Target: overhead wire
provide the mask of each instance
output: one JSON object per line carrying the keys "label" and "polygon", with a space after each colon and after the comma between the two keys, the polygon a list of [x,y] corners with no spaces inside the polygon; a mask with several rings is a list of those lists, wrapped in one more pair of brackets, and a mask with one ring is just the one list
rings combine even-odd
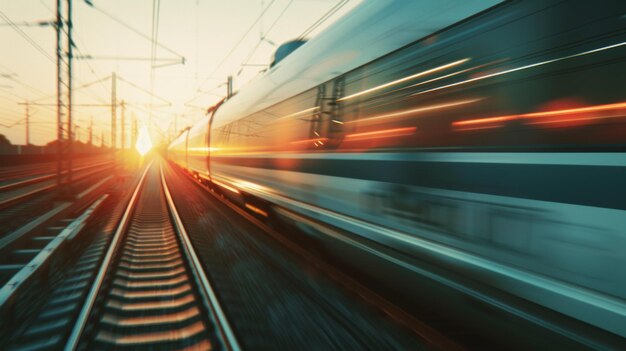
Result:
{"label": "overhead wire", "polygon": [[298,36],[296,40],[301,40],[303,39],[327,20],[344,6],[350,1],[348,0],[341,0],[336,4],[323,15],[315,22],[310,26],[302,33]]}
{"label": "overhead wire", "polygon": [[[276,0],[272,0],[255,20],[241,37],[229,51],[214,69],[200,85],[199,88],[201,88],[208,80],[213,78],[213,76],[239,46],[251,31],[262,18],[263,16]],[[196,98],[192,99],[193,100]]]}
{"label": "overhead wire", "polygon": [[10,118],[14,118],[21,117],[23,116],[21,111],[17,111],[6,109],[2,109],[2,111],[0,111],[0,119],[8,117]]}
{"label": "overhead wire", "polygon": [[265,32],[256,45],[246,57],[243,61],[242,65],[240,67],[246,65],[260,46],[264,39],[267,35],[274,27],[286,12],[292,4],[293,4],[294,0],[290,0],[285,6],[281,12],[270,26]]}
{"label": "overhead wire", "polygon": [[[52,62],[56,64],[56,60],[51,56],[38,44],[27,34],[18,27],[15,24],[7,15],[0,11],[0,17],[1,17],[10,24],[12,28],[26,40],[32,46],[36,49],[45,57]],[[15,77],[9,76],[7,78],[29,89],[38,93],[46,95],[47,93],[28,84],[23,82]],[[36,106],[39,108],[46,110],[50,112],[56,112],[56,110],[50,107],[44,106]],[[25,98],[13,93],[8,93],[16,97],[21,100],[26,100]],[[42,3],[49,11],[54,12],[48,6]],[[6,66],[1,66],[7,71],[11,72],[11,70],[7,69]],[[96,99],[100,99],[100,97],[96,95]],[[68,62],[62,59],[61,62]],[[68,84],[62,83],[66,86]]]}
{"label": "overhead wire", "polygon": [[11,70],[5,66],[1,64],[0,63],[0,68],[2,68],[7,72],[9,72],[8,76],[7,76],[3,78],[9,79],[31,90],[41,94],[47,94],[47,93],[24,82],[13,76],[17,76],[17,73]]}
{"label": "overhead wire", "polygon": [[[88,67],[90,72],[95,77],[97,77],[101,76],[91,64],[88,60],[81,60],[79,61],[84,61]],[[84,43],[81,38],[76,32],[75,36],[83,48],[84,47],[85,47]],[[84,56],[88,56],[79,48],[81,47],[75,47],[76,50],[79,55]],[[109,93],[108,87],[107,87],[101,82],[100,86],[101,86],[105,94]]]}
{"label": "overhead wire", "polygon": [[51,62],[56,64],[56,60],[51,56],[35,41],[26,33],[13,22],[5,13],[0,10],[0,17],[6,21],[10,26],[32,46]]}
{"label": "overhead wire", "polygon": [[153,119],[152,118],[152,105],[154,93],[155,77],[155,69],[156,57],[157,49],[156,44],[158,37],[158,33],[160,14],[160,0],[153,0],[152,27],[151,47],[151,51],[150,84],[150,95],[149,120]]}
{"label": "overhead wire", "polygon": [[117,79],[124,82],[137,89],[149,95],[150,96],[154,97],[170,105],[172,104],[170,101],[148,90],[143,88],[132,82],[118,75]]}
{"label": "overhead wire", "polygon": [[[74,45],[75,49],[80,56],[88,56],[81,49],[81,47],[87,48],[82,38],[75,29],[72,33],[75,39],[79,42],[80,46]],[[98,77],[102,76],[96,70],[88,60],[80,60],[85,62],[93,76]],[[41,5],[45,7],[52,15],[56,15],[56,12],[44,2],[40,0]],[[108,94],[108,88],[101,83],[101,87],[103,88],[105,95]],[[101,101],[102,98],[99,96],[94,99]],[[66,33],[65,26],[61,29]],[[77,81],[79,84],[83,82]],[[66,61],[62,59],[63,62],[67,62]]]}
{"label": "overhead wire", "polygon": [[[108,80],[112,78],[109,76],[105,76],[105,77],[97,79],[97,80],[86,83],[81,84],[78,86],[74,86],[72,91],[76,92],[94,85]],[[33,99],[30,101],[36,102],[44,100],[52,97],[56,97],[56,94],[47,94],[46,96],[38,97],[40,98]],[[108,101],[102,99],[101,97],[97,96],[95,99],[99,101],[99,102],[108,103]]]}
{"label": "overhead wire", "polygon": [[[94,5],[95,6],[90,6],[107,17],[126,28],[136,34],[143,38],[152,42],[154,40],[149,36],[147,35],[118,18],[106,11],[99,7]],[[157,41],[156,40],[155,45],[164,50],[172,54],[177,56],[183,60],[184,56],[170,48]]]}
{"label": "overhead wire", "polygon": [[[224,63],[236,49],[254,27],[263,17],[265,13],[274,2],[275,1],[271,1],[240,39],[207,77],[199,86],[198,90],[210,79],[212,79],[214,74]],[[298,36],[296,40],[301,40],[308,35],[331,17],[350,1],[348,0],[341,0],[336,4],[303,32]],[[265,35],[269,32],[282,16],[286,12],[287,8],[291,5],[292,1],[290,1],[285,7],[279,16],[266,32]],[[243,62],[246,63],[250,60],[260,45],[263,40],[260,40],[246,58]],[[206,93],[202,92],[184,104],[187,105]]]}

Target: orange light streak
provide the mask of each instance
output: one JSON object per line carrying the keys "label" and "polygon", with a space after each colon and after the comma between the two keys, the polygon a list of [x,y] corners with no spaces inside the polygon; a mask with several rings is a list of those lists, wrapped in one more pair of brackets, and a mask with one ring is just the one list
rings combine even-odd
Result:
{"label": "orange light streak", "polygon": [[415,127],[406,127],[404,128],[397,128],[377,131],[358,133],[350,134],[346,135],[346,139],[358,140],[367,139],[387,138],[392,137],[403,136],[412,134],[418,129]]}
{"label": "orange light streak", "polygon": [[523,117],[531,118],[538,117],[543,117],[573,113],[593,112],[609,110],[613,109],[626,108],[626,102],[621,102],[619,103],[608,104],[602,105],[598,105],[580,108],[576,108],[561,110],[541,112],[524,114]]}
{"label": "orange light streak", "polygon": [[477,102],[483,100],[481,98],[474,99],[462,100],[454,102],[442,104],[434,105],[427,106],[414,109],[406,110],[385,114],[375,116],[358,120],[350,121],[344,123],[355,123],[374,120],[401,116],[420,113],[440,109],[448,108],[472,103]]}
{"label": "orange light streak", "polygon": [[268,213],[248,203],[247,204],[246,202],[245,207],[258,214],[264,217],[268,217]]}
{"label": "orange light streak", "polygon": [[458,130],[464,131],[475,130],[492,129],[499,128],[503,126],[503,124],[497,124],[493,125],[488,125],[473,127],[467,127],[459,128]]}
{"label": "orange light streak", "polygon": [[504,122],[516,119],[517,119],[522,116],[520,115],[509,115],[507,116],[491,117],[475,119],[459,121],[453,122],[452,125],[456,127],[461,126],[479,124],[485,123],[500,122]]}
{"label": "orange light streak", "polygon": [[[559,110],[538,112],[514,115],[510,115],[473,119],[453,122],[452,127],[460,127],[483,124],[503,122],[519,119],[532,119],[533,121],[527,123],[532,124],[555,123],[563,122],[576,121],[593,120],[607,118],[623,117],[624,113],[620,114],[606,116],[591,116],[569,117],[565,119],[551,120],[536,120],[542,118],[563,115],[580,114],[585,113],[605,111],[622,109],[626,109],[626,102],[618,102],[620,103],[607,104],[576,108],[571,108]],[[503,124],[498,125],[502,126]]]}
{"label": "orange light streak", "polygon": [[295,144],[293,145],[299,144],[310,143],[310,142],[314,143],[328,140],[328,138],[315,138],[313,139],[308,139],[296,141],[290,142],[290,144]]}

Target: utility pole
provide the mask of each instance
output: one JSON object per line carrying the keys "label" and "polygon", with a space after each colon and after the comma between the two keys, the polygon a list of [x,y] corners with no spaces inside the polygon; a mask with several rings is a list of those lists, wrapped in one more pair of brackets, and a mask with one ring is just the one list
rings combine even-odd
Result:
{"label": "utility pole", "polygon": [[120,120],[121,128],[121,148],[122,152],[124,151],[125,147],[125,103],[123,99],[121,102],[121,122]]}
{"label": "utility pole", "polygon": [[89,131],[89,135],[88,144],[91,146],[93,146],[93,116],[91,116],[90,119]]}
{"label": "utility pole", "polygon": [[116,111],[117,104],[116,95],[116,73],[113,71],[111,81],[112,81],[111,104],[111,141],[110,146],[112,150],[113,154],[113,158],[115,162],[116,135],[117,124]]}
{"label": "utility pole", "polygon": [[131,140],[131,148],[135,147],[137,140],[137,123],[136,116],[133,112],[132,115],[132,121]]}
{"label": "utility pole", "polygon": [[25,144],[27,147],[30,143],[29,134],[29,126],[30,128],[29,121],[29,104],[28,99],[25,104],[26,106],[25,126]]}
{"label": "utility pole", "polygon": [[233,93],[233,77],[229,75],[227,79],[227,99],[232,97]]}
{"label": "utility pole", "polygon": [[[68,166],[67,181],[70,188],[72,185],[72,162],[73,154],[72,111],[73,108],[72,103],[73,85],[72,78],[73,68],[72,64],[73,54],[73,48],[74,44],[72,38],[72,31],[73,27],[72,16],[72,0],[67,0],[67,48],[68,46],[67,57],[68,61],[67,63],[68,69],[67,73],[68,77],[68,96],[67,119],[68,147],[67,154]],[[73,193],[69,195],[73,197]]]}
{"label": "utility pole", "polygon": [[62,112],[61,110],[62,104],[61,100],[62,96],[62,76],[61,67],[62,63],[61,42],[61,34],[63,25],[61,11],[61,0],[56,0],[56,52],[57,74],[57,185],[58,189],[61,189],[63,181],[62,177],[63,171],[63,150],[62,143],[64,138],[63,135]]}

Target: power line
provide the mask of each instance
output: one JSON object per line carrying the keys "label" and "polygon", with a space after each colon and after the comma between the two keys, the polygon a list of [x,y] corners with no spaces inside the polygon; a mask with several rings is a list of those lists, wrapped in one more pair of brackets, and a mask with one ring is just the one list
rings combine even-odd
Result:
{"label": "power line", "polygon": [[157,49],[156,42],[158,38],[158,33],[160,14],[160,0],[153,0],[152,26],[151,51],[151,56],[150,79],[150,104],[149,111],[150,109],[149,119],[153,118],[152,117],[152,103],[155,81],[155,71],[156,55]]}
{"label": "power line", "polygon": [[6,112],[0,112],[0,120],[8,121],[7,120],[7,118],[10,119],[18,118],[22,116],[20,112],[16,111],[7,110],[3,110]]}
{"label": "power line", "polygon": [[25,124],[23,123],[25,119],[26,118],[22,118],[18,120],[13,122],[10,124],[6,125],[2,123],[0,123],[0,127],[1,126],[5,128],[9,129],[15,126]]}
{"label": "power line", "polygon": [[0,67],[2,67],[6,72],[10,72],[11,73],[7,76],[5,78],[13,81],[33,91],[35,91],[40,94],[47,94],[47,93],[26,83],[25,83],[18,79],[13,76],[17,76],[17,73],[9,69],[5,66],[1,64],[0,63]]}
{"label": "power line", "polygon": [[[3,91],[6,93],[16,97],[20,100],[18,101],[22,101],[26,100],[25,98],[12,92],[8,91]],[[4,98],[10,101],[14,102],[16,101],[12,99],[5,96],[0,95],[0,97]],[[49,109],[55,112],[56,112],[54,109],[48,108]]]}
{"label": "power line", "polygon": [[9,26],[14,25],[24,27],[44,27],[54,25],[54,23],[49,21],[44,21],[26,22],[22,22],[5,23],[0,23],[0,26]]}
{"label": "power line", "polygon": [[[119,24],[138,35],[143,38],[152,42],[152,39],[147,35],[138,30],[104,10],[99,7],[91,6],[93,8],[107,17]],[[184,56],[178,53],[172,49],[156,41],[155,45],[183,59],[184,61]]]}
{"label": "power line", "polygon": [[[265,8],[243,35],[237,42],[220,62],[208,76],[200,85],[201,88],[208,80],[212,78],[213,76],[218,70],[226,61],[230,56],[237,48],[261,19],[263,16],[276,0],[272,0]],[[192,99],[193,100],[196,98]]]}
{"label": "power line", "polygon": [[[85,62],[87,65],[90,71],[94,77],[98,77],[101,76],[95,69],[87,59]],[[86,47],[83,40],[82,39],[78,34],[79,33],[75,33],[75,36],[82,47]],[[80,56],[88,56],[79,48],[81,47],[76,47],[76,50]],[[103,82],[100,85],[105,93],[106,94],[108,94],[108,87],[105,86]]]}
{"label": "power line", "polygon": [[158,99],[171,106],[172,103],[164,98],[161,97],[153,93],[148,90],[141,87],[129,81],[118,75],[117,79],[124,82],[137,89],[149,95]]}
{"label": "power line", "polygon": [[[99,83],[103,84],[103,82],[108,80],[112,77],[108,76],[105,76],[107,77],[100,78],[94,81],[88,83],[84,83],[80,85],[77,87],[73,87],[74,92],[79,91],[81,90]],[[48,94],[46,95],[36,99],[32,100],[31,101],[35,102],[47,99],[56,96],[56,94]],[[97,96],[93,99],[95,99],[101,102],[105,103],[108,101],[106,101],[102,98],[98,96]]]}
{"label": "power line", "polygon": [[[89,68],[91,73],[96,77],[103,76],[97,72],[96,72],[95,68],[91,65],[89,61],[85,61],[85,62]],[[86,46],[80,35],[74,31],[73,35],[77,40],[79,43],[81,47],[85,47],[86,49]],[[50,7],[42,0],[40,0],[41,5],[45,7],[52,15],[56,15],[56,11],[55,11]],[[84,56],[88,56],[83,53],[81,49],[75,45],[75,48],[79,55]],[[104,90],[105,94],[108,94],[108,87],[104,86],[104,84],[100,84]],[[100,97],[96,98],[100,100]],[[47,93],[42,93],[45,94]]]}
{"label": "power line", "polygon": [[51,56],[38,44],[27,34],[12,21],[4,12],[0,11],[0,16],[21,36],[32,46],[44,56],[53,63],[57,63],[52,56]]}
{"label": "power line", "polygon": [[[0,13],[0,17],[2,17],[10,24],[12,24],[12,28],[15,30],[25,39],[41,53],[52,62],[55,63],[57,62],[40,46],[29,36],[19,28],[15,24],[15,23],[10,20],[1,10]],[[12,77],[8,78],[31,89],[43,94],[47,94],[40,90],[35,88]],[[52,11],[48,6],[44,6],[49,10]],[[98,95],[95,99],[101,99]],[[64,27],[62,27],[62,30],[65,31]]]}
{"label": "power line", "polygon": [[10,110],[4,110],[3,108],[3,111],[0,111],[0,120],[2,120],[6,121],[6,118],[18,118],[22,116],[21,112]]}
{"label": "power line", "polygon": [[333,15],[350,1],[348,0],[341,0],[336,4],[328,11],[308,28],[304,32],[298,36],[296,40],[301,40],[303,39],[314,30],[316,29]]}
{"label": "power line", "polygon": [[262,36],[259,41],[253,49],[243,61],[242,65],[240,66],[243,66],[248,63],[248,62],[252,57],[269,32],[270,32],[290,7],[294,1],[295,0],[290,0],[289,2],[284,8],[267,30],[262,35]]}

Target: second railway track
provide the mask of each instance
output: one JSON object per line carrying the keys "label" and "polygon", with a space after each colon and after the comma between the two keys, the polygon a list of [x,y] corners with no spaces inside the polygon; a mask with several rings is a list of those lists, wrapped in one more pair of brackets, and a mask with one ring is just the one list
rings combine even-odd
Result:
{"label": "second railway track", "polygon": [[235,350],[239,347],[190,244],[158,167],[151,165],[146,170],[124,214],[67,344],[66,349],[117,349],[121,348],[161,350],[183,349],[190,350],[218,349]]}

